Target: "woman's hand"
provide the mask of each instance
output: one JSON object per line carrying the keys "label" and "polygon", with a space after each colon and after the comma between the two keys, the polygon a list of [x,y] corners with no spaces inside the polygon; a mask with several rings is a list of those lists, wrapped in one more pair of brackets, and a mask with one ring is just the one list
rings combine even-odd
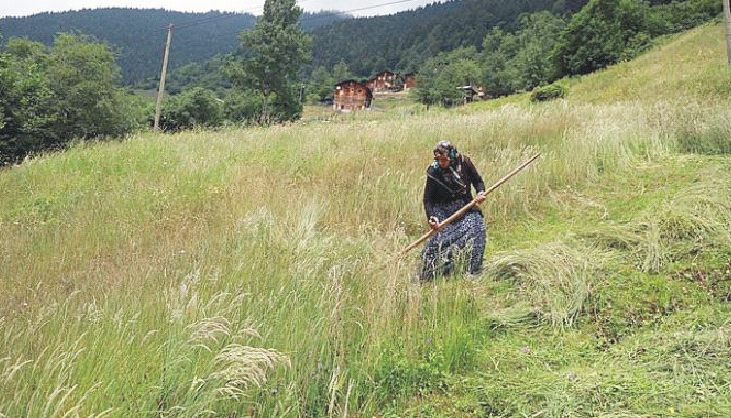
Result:
{"label": "woman's hand", "polygon": [[485,192],[484,191],[476,194],[475,198],[476,202],[478,205],[483,203],[486,198]]}
{"label": "woman's hand", "polygon": [[439,230],[440,226],[440,223],[438,218],[433,216],[429,218],[429,223],[431,228],[436,231]]}

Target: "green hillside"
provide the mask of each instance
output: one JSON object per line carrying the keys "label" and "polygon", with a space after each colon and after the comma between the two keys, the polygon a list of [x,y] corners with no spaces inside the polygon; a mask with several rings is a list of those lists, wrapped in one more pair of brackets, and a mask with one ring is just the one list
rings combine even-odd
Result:
{"label": "green hillside", "polygon": [[726,57],[718,52],[724,48],[725,31],[721,25],[712,25],[693,31],[661,40],[653,52],[639,57],[633,61],[620,64],[583,78],[570,81],[572,100],[601,104],[613,101],[638,101],[677,100],[713,102],[727,100],[731,91],[731,75],[728,70]]}
{"label": "green hillside", "polygon": [[[653,50],[628,62],[624,62],[582,77],[568,77],[556,82],[569,88],[567,100],[572,103],[606,104],[616,102],[633,102],[684,101],[692,103],[698,101],[709,103],[728,100],[730,92],[731,75],[728,71],[726,57],[718,52],[725,48],[724,41],[725,32],[723,26],[710,24],[700,29],[665,37],[658,40]],[[473,108],[495,108],[510,102],[528,106],[529,94],[522,94],[476,104]]]}
{"label": "green hillside", "polygon": [[[111,8],[104,9],[73,11],[57,13],[43,13],[25,17],[9,17],[0,19],[0,29],[5,41],[12,37],[24,37],[50,45],[58,32],[79,32],[91,35],[113,46],[118,54],[117,62],[122,69],[123,80],[127,84],[149,77],[159,77],[162,55],[164,50],[167,25],[172,23],[183,28],[175,32],[174,45],[171,49],[170,66],[174,68],[193,62],[209,59],[217,54],[233,51],[238,46],[237,35],[241,30],[253,27],[256,18],[252,14],[211,12],[205,13],[187,13],[157,9],[153,10]],[[192,28],[183,27],[191,23],[197,23]]]}
{"label": "green hillside", "polygon": [[[570,87],[568,99],[532,105],[524,95],[454,110],[425,111],[416,105],[287,126],[188,132],[172,135],[140,134],[119,142],[84,144],[0,170],[0,417],[96,416],[473,417],[655,417],[731,417],[731,100],[722,26],[714,23],[668,39],[637,59],[582,78],[561,80]],[[485,274],[418,285],[413,279],[419,253],[400,258],[394,255],[426,229],[420,195],[434,142],[447,137],[474,160],[488,185],[538,151],[540,160],[489,197],[484,206],[489,236]]]}

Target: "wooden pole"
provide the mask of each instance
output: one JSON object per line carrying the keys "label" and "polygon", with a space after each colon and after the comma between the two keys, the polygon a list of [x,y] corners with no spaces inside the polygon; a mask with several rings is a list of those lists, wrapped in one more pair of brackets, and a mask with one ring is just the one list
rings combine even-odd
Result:
{"label": "wooden pole", "polygon": [[727,57],[729,65],[731,65],[731,11],[730,0],[723,0],[723,5],[725,21],[726,35]]}
{"label": "wooden pole", "polygon": [[[488,195],[512,177],[534,161],[540,156],[540,153],[535,155],[530,159],[522,164],[511,172],[506,175],[485,191],[483,195]],[[471,202],[461,208],[445,220],[440,225],[440,229],[450,224],[464,215],[469,210],[478,204],[475,198]],[[403,250],[401,251],[400,256],[406,253],[431,237],[436,231],[431,229]]]}
{"label": "wooden pole", "polygon": [[161,111],[161,107],[163,99],[165,87],[166,76],[169,57],[169,52],[171,43],[172,33],[174,26],[173,24],[169,24],[167,30],[167,38],[160,78],[155,111],[154,126],[155,131],[160,131],[159,123]]}

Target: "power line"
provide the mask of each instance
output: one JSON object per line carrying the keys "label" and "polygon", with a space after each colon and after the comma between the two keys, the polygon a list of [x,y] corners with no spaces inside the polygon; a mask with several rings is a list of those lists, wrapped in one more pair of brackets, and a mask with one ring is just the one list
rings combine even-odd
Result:
{"label": "power line", "polygon": [[[318,20],[350,13],[373,9],[386,6],[411,2],[418,1],[421,0],[395,0],[397,1],[392,1],[369,6],[346,10],[327,12],[321,12],[310,17],[301,18],[298,22],[306,22]],[[238,34],[244,31],[242,29],[241,31],[220,33],[215,36],[217,38]],[[249,27],[245,30],[251,29]],[[309,0],[303,0],[304,2]]]}
{"label": "power line", "polygon": [[359,8],[347,10],[345,11],[341,11],[341,13],[347,13],[361,11],[391,5],[404,3],[416,1],[418,0],[400,0],[398,1],[393,1],[376,5]]}
{"label": "power line", "polygon": [[[393,1],[347,10],[327,12],[319,12],[310,17],[301,18],[299,23],[306,22],[356,12],[373,9],[386,6],[411,2],[420,0],[396,0]],[[180,24],[174,24],[176,30],[184,29],[206,23],[213,22],[220,20],[238,17],[245,13],[257,11],[263,7],[263,5],[256,8],[245,9],[239,12],[235,12],[184,22]],[[235,32],[230,32],[220,33],[215,36],[217,38],[239,34],[244,30],[240,30]],[[156,34],[162,31],[167,31],[168,25],[153,30]],[[304,3],[311,0],[299,0],[298,5]]]}
{"label": "power line", "polygon": [[[209,22],[214,21],[236,17],[247,13],[259,11],[265,5],[262,5],[255,8],[245,9],[240,11],[227,13],[217,16],[211,16],[211,17],[193,20],[176,25],[176,29],[186,28]],[[300,0],[297,4],[298,6],[303,3],[313,0]]]}
{"label": "power line", "polygon": [[245,15],[249,11],[245,11],[226,13],[228,14],[223,14],[218,16],[214,16],[193,21],[190,21],[182,24],[176,25],[176,29],[181,29],[215,21],[237,17],[241,17]]}
{"label": "power line", "polygon": [[[263,8],[263,5],[255,8],[245,9],[238,12],[233,12],[227,14],[194,20],[175,25],[177,29],[185,28],[213,21],[235,17],[241,14],[258,11]],[[336,11],[329,13],[325,13],[321,12],[309,19],[302,19],[299,21],[308,20],[314,20],[320,18],[324,15],[337,15],[345,13],[357,12],[392,5],[416,1],[418,0],[397,0],[380,4],[347,10],[340,11]],[[297,3],[298,7],[300,4],[313,0],[301,0]],[[161,29],[167,29],[167,26],[166,26]]]}

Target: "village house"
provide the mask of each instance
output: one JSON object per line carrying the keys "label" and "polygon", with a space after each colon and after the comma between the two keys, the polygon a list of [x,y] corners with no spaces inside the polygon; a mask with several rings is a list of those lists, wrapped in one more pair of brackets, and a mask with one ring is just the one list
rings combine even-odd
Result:
{"label": "village house", "polygon": [[463,86],[457,87],[457,89],[462,90],[463,95],[462,99],[463,103],[468,103],[474,101],[477,96],[478,98],[478,90],[475,86],[471,85],[465,85],[467,86]]}
{"label": "village house", "polygon": [[414,73],[409,73],[404,76],[404,80],[403,85],[404,89],[408,91],[409,90],[416,87],[416,74]]}
{"label": "village house", "polygon": [[377,74],[373,77],[366,81],[366,85],[375,93],[379,93],[384,92],[400,89],[400,77],[396,74],[392,72],[388,71],[384,71]]}
{"label": "village house", "polygon": [[342,81],[335,86],[335,91],[333,99],[333,110],[346,111],[361,110],[370,108],[373,97],[372,90],[364,84],[351,79]]}

